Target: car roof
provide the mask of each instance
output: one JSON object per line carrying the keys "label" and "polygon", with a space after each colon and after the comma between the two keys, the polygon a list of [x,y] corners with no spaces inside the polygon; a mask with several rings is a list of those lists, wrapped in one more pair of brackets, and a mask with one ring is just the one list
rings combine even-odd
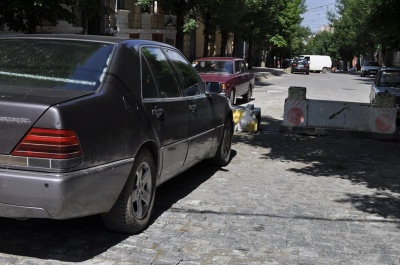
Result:
{"label": "car roof", "polygon": [[69,34],[0,34],[0,39],[49,39],[72,40],[78,40],[96,42],[100,42],[116,44],[126,41],[128,41],[136,47],[143,45],[155,45],[174,48],[172,46],[165,43],[158,42],[149,40],[137,39],[126,38],[118,37],[107,36],[97,35],[91,35]]}
{"label": "car roof", "polygon": [[198,58],[194,61],[201,61],[199,60],[204,61],[232,61],[243,60],[242,58],[232,57],[200,57],[202,58]]}

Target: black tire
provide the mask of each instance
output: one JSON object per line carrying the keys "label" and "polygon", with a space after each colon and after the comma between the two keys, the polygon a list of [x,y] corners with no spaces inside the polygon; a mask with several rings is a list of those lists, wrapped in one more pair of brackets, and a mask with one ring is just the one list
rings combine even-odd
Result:
{"label": "black tire", "polygon": [[110,211],[106,213],[102,214],[103,224],[109,229],[114,231],[133,234],[140,232],[146,228],[149,222],[154,203],[156,184],[156,173],[155,164],[152,155],[148,150],[143,150],[137,155],[129,177],[119,197]]}
{"label": "black tire", "polygon": [[236,104],[236,96],[235,89],[232,89],[231,92],[229,99],[230,102],[232,106]]}
{"label": "black tire", "polygon": [[247,103],[251,101],[252,95],[252,87],[253,86],[249,85],[249,88],[246,94],[243,95],[243,99],[245,103]]}
{"label": "black tire", "polygon": [[231,149],[233,134],[233,122],[231,119],[227,118],[225,122],[225,123],[222,136],[217,152],[212,160],[213,164],[217,165],[218,166],[226,166],[230,161]]}
{"label": "black tire", "polygon": [[307,70],[306,75],[309,75],[309,71],[308,72]]}
{"label": "black tire", "polygon": [[364,77],[365,75],[362,71],[361,73],[361,77]]}
{"label": "black tire", "polygon": [[322,70],[323,75],[324,74],[328,73],[328,70],[325,66]]}

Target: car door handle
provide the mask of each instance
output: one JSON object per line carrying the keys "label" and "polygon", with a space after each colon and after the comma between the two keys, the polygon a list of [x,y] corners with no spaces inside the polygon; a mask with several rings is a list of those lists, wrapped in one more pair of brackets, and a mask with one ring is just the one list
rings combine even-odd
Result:
{"label": "car door handle", "polygon": [[156,107],[157,108],[152,109],[152,115],[156,116],[156,118],[161,119],[159,118],[163,118],[164,114],[164,110]]}
{"label": "car door handle", "polygon": [[192,103],[190,104],[189,105],[189,110],[192,112],[196,112],[197,106],[197,105]]}

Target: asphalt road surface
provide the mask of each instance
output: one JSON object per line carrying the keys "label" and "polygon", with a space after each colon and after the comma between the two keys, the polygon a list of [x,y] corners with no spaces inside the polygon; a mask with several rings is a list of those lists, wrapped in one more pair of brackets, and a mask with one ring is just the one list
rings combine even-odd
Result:
{"label": "asphalt road surface", "polygon": [[371,78],[342,73],[316,74],[309,75],[269,74],[267,78],[257,81],[252,104],[262,109],[261,127],[258,133],[235,132],[231,164],[223,168],[211,167],[207,163],[202,163],[165,184],[157,190],[154,216],[147,230],[137,235],[128,235],[109,232],[103,226],[98,216],[61,221],[47,220],[17,220],[0,218],[0,264],[194,264],[400,264],[400,141],[380,141],[349,133],[342,133],[323,136],[311,136],[282,133],[279,128],[283,118],[283,107],[289,86],[307,86],[307,98],[367,102]]}

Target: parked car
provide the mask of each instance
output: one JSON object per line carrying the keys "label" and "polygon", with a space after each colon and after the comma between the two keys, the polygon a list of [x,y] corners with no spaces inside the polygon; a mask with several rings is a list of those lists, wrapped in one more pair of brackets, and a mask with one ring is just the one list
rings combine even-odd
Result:
{"label": "parked car", "polygon": [[309,64],[307,60],[303,58],[295,58],[292,63],[291,66],[291,72],[292,74],[297,72],[298,73],[304,73],[308,75],[309,75]]}
{"label": "parked car", "polygon": [[245,102],[249,102],[252,97],[252,93],[255,82],[255,75],[249,71],[244,60],[239,58],[227,57],[205,57],[197,59],[192,63],[194,67],[204,81],[208,83],[212,82],[219,84],[221,94],[227,97],[232,105],[236,104],[236,98],[241,96]]}
{"label": "parked car", "polygon": [[112,230],[136,234],[148,225],[154,202],[156,187],[202,160],[208,159],[216,165],[223,166],[229,164],[233,131],[233,118],[229,102],[217,92],[206,86],[186,58],[175,48],[166,44],[149,41],[97,36],[38,35],[14,37],[5,35],[0,37],[0,106],[1,110],[0,125],[0,216],[19,219],[30,218],[64,219],[101,214],[106,227]]}
{"label": "parked car", "polygon": [[397,118],[400,119],[400,68],[381,67],[377,72],[377,74],[373,84],[372,84],[370,93],[369,98],[370,96],[370,103],[376,104],[376,95],[383,93],[387,93],[395,95],[398,113]]}
{"label": "parked car", "polygon": [[379,66],[378,62],[374,61],[365,61],[361,68],[361,77],[363,77],[367,75],[376,75],[377,72],[380,66]]}

